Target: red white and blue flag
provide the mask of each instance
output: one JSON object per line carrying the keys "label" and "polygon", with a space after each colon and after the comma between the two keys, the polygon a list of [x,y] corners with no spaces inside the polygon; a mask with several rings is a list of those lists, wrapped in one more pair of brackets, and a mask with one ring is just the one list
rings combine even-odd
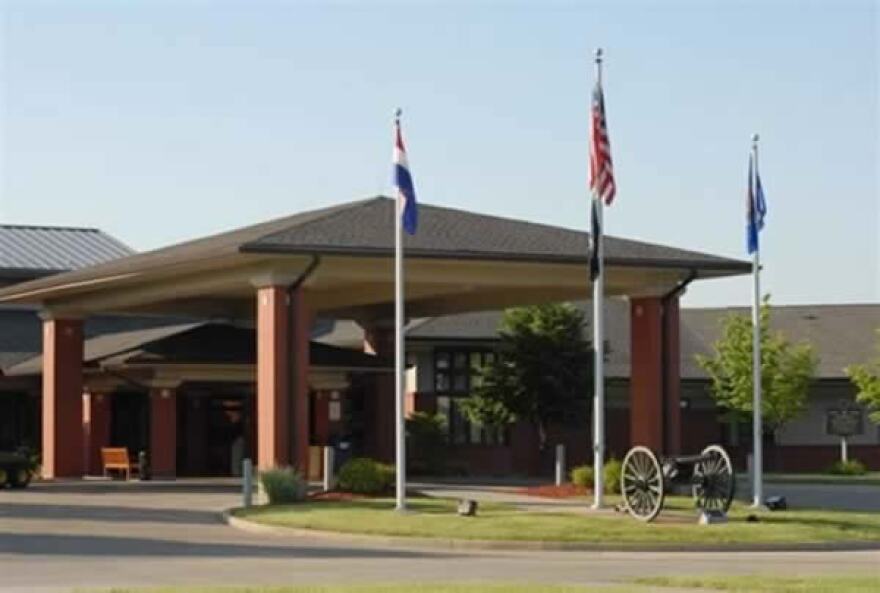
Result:
{"label": "red white and blue flag", "polygon": [[594,90],[591,111],[590,168],[590,188],[593,193],[591,209],[591,242],[590,275],[591,281],[595,281],[600,275],[602,263],[600,257],[598,246],[599,237],[602,233],[601,223],[598,210],[601,200],[607,205],[611,204],[615,196],[616,188],[613,172],[609,137],[605,112],[604,98],[601,85],[598,81]]}
{"label": "red white and blue flag", "polygon": [[414,235],[416,231],[418,220],[416,197],[414,186],[408,163],[406,151],[402,135],[399,116],[395,120],[395,143],[393,160],[394,170],[394,182],[397,189],[397,199],[402,202],[401,215],[403,228],[409,235]]}

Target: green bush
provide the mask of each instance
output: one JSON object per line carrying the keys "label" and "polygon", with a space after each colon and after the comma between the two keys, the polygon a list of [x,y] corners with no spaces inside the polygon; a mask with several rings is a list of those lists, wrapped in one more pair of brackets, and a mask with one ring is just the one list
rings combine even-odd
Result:
{"label": "green bush", "polygon": [[577,486],[591,488],[594,483],[594,474],[593,467],[589,465],[582,465],[573,468],[570,472],[570,478],[572,483]]}
{"label": "green bush", "polygon": [[834,463],[828,471],[830,474],[841,475],[848,475],[855,476],[867,474],[867,468],[861,461],[854,459],[845,462],[843,461],[838,461]]}
{"label": "green bush", "polygon": [[259,479],[270,504],[286,504],[304,501],[307,494],[307,484],[301,474],[294,469],[288,468],[275,468],[259,472]]}
{"label": "green bush", "polygon": [[[612,494],[616,494],[620,493],[620,481],[622,468],[620,460],[612,458],[605,463],[603,472],[604,488],[606,493]],[[588,488],[592,488],[594,483],[594,471],[592,465],[581,465],[573,468],[570,473],[571,482],[576,485]]]}
{"label": "green bush", "polygon": [[604,485],[606,493],[615,494],[619,494],[621,490],[622,462],[617,459],[612,457],[605,463],[603,475],[604,477]]}
{"label": "green bush", "polygon": [[347,492],[362,494],[381,494],[390,490],[395,481],[395,472],[394,467],[368,458],[353,458],[344,464],[340,469],[337,482],[339,490]]}
{"label": "green bush", "polygon": [[441,475],[445,473],[445,452],[446,440],[445,419],[442,414],[431,414],[423,412],[414,412],[406,421],[406,430],[408,441],[407,453],[408,457],[408,468],[412,473],[426,475]]}

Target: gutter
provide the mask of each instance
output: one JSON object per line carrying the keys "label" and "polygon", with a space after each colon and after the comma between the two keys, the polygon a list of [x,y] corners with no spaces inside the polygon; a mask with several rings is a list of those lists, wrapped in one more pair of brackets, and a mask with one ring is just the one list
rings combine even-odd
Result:
{"label": "gutter", "polygon": [[661,296],[660,300],[661,306],[661,326],[660,330],[661,350],[661,365],[662,371],[660,396],[664,454],[668,454],[670,448],[670,437],[668,429],[669,421],[669,412],[667,404],[669,397],[670,388],[668,378],[669,353],[667,343],[667,313],[668,303],[682,294],[691,282],[698,278],[699,273],[697,269],[692,269],[684,280],[678,282],[673,289]]}
{"label": "gutter", "polygon": [[[292,311],[294,303],[292,293],[311,277],[320,264],[321,256],[313,253],[311,261],[299,276],[290,283],[286,288],[289,319],[286,330],[287,351],[289,356],[287,368],[288,392],[288,417],[292,417],[294,409],[295,392],[294,388],[295,378],[295,369],[292,363],[293,347],[293,342]],[[295,464],[295,441],[293,430],[288,430],[288,454],[291,467]]]}

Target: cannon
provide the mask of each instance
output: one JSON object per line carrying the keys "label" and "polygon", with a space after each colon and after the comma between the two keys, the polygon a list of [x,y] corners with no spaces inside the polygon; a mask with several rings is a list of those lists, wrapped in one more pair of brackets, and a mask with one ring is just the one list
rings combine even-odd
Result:
{"label": "cannon", "polygon": [[704,512],[727,512],[732,502],[735,490],[735,475],[730,456],[720,445],[709,445],[699,455],[685,455],[660,457],[647,447],[637,446],[629,450],[622,462],[621,477],[621,491],[626,509],[631,516],[645,522],[654,520],[662,509],[666,494],[675,486],[689,486],[694,500],[695,507]]}

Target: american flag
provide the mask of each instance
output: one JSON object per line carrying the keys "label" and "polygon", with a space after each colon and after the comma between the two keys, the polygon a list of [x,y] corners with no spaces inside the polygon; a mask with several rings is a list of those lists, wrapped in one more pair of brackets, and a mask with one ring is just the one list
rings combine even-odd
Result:
{"label": "american flag", "polygon": [[615,197],[615,186],[606,117],[605,113],[604,100],[601,83],[597,83],[593,94],[591,124],[590,164],[590,189],[609,206]]}

